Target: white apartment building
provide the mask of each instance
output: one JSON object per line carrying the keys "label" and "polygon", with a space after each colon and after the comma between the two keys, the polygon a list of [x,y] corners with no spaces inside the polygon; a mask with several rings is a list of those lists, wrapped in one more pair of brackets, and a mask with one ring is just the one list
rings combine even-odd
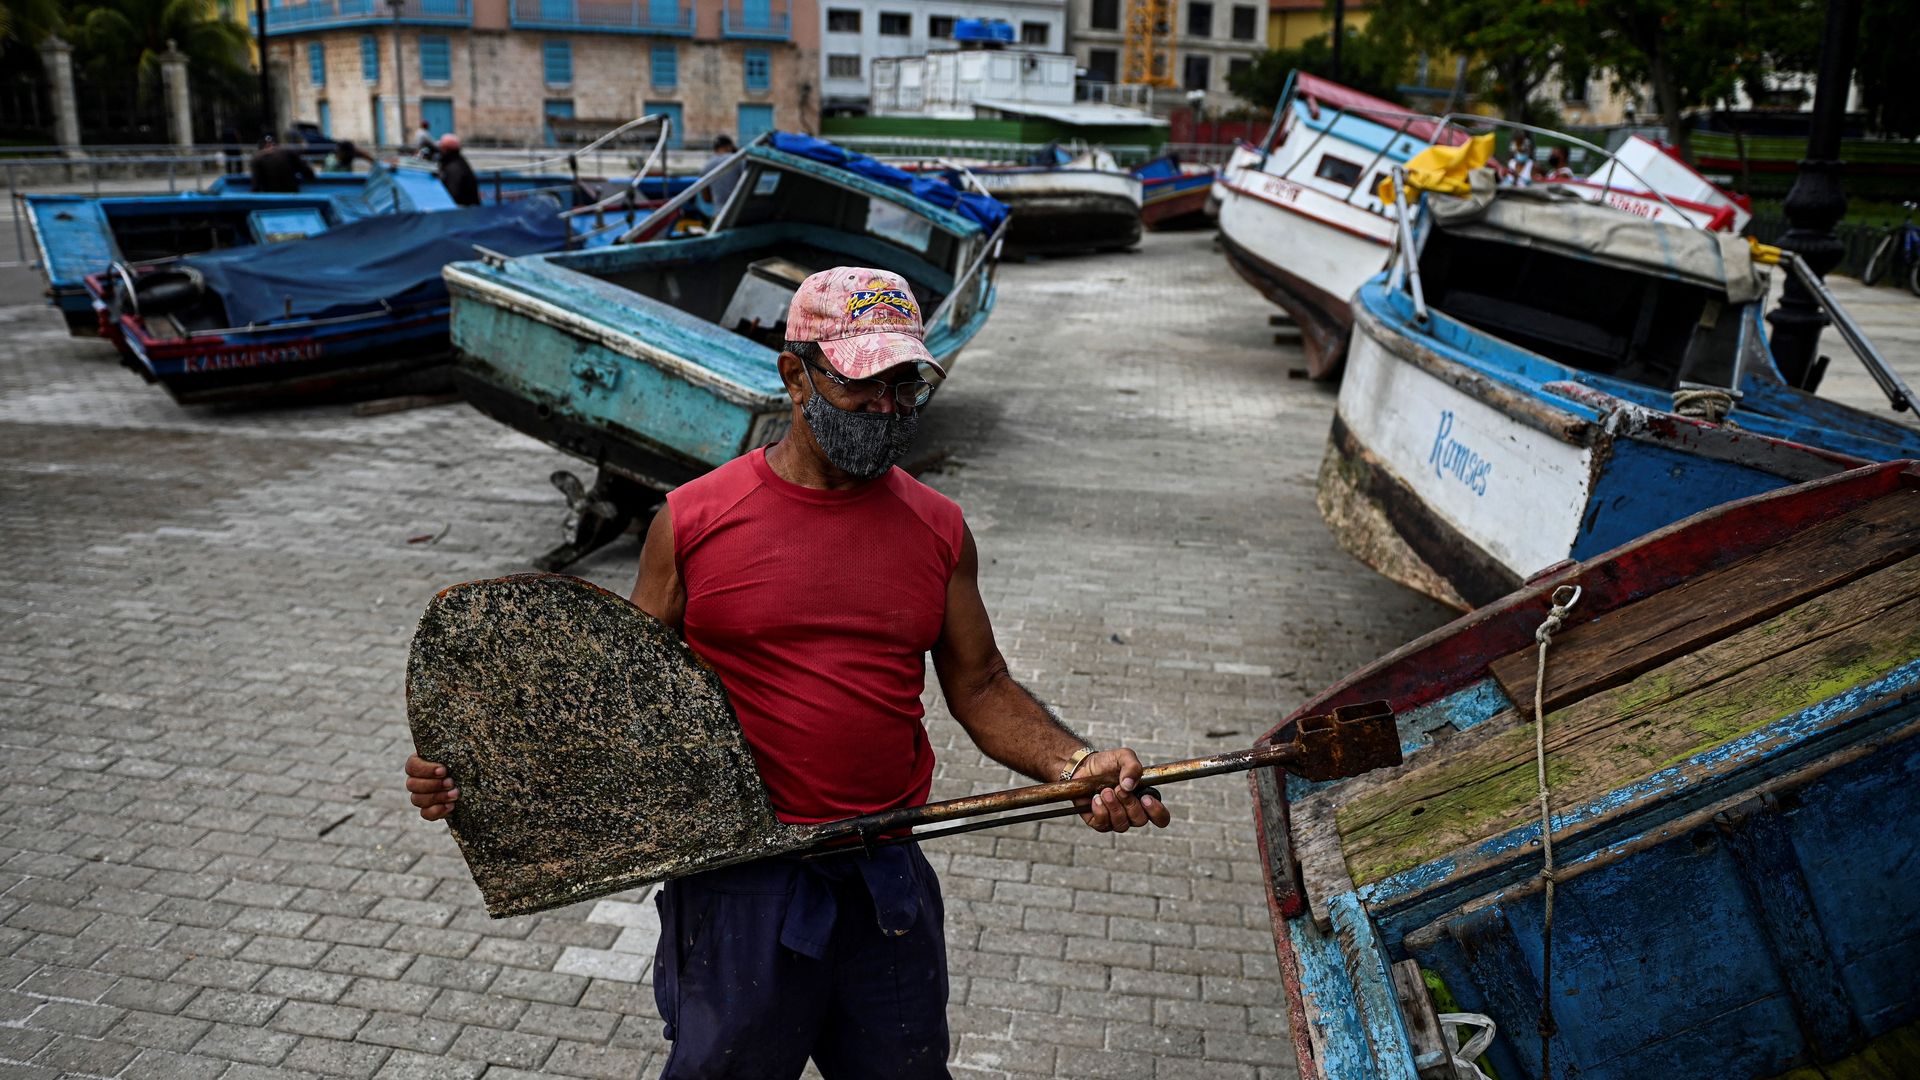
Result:
{"label": "white apartment building", "polygon": [[869,110],[871,65],[875,59],[918,56],[950,46],[954,26],[961,18],[996,19],[1016,28],[1015,46],[1042,52],[1064,52],[1067,44],[1067,0],[820,0],[822,113],[864,113]]}
{"label": "white apartment building", "polygon": [[[1175,24],[1167,52],[1174,89],[1160,89],[1155,105],[1185,104],[1185,95],[1194,89],[1206,92],[1206,109],[1214,113],[1246,104],[1227,90],[1228,75],[1249,66],[1267,47],[1267,0],[1168,0]],[[1070,46],[1090,85],[1120,83],[1125,51],[1126,15],[1130,0],[1070,0]]]}

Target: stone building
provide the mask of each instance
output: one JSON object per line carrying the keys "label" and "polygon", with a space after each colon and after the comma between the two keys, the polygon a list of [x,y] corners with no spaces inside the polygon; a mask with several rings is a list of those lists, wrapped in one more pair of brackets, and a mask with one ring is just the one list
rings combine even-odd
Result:
{"label": "stone building", "polygon": [[[1159,53],[1164,66],[1153,104],[1157,109],[1185,102],[1185,94],[1196,90],[1206,92],[1205,109],[1214,113],[1245,105],[1227,89],[1229,75],[1252,65],[1254,59],[1268,48],[1268,0],[1161,0],[1172,19]],[[1070,36],[1073,50],[1090,86],[1123,83],[1129,8],[1141,0],[1070,0]]]}
{"label": "stone building", "polygon": [[1017,45],[1039,52],[1064,52],[1067,39],[1066,0],[819,0],[820,82],[823,89],[823,108],[830,113],[861,114],[869,110],[871,69],[874,59],[922,56],[931,51],[954,47],[951,38],[959,19],[990,19],[1004,22],[1015,28]]}
{"label": "stone building", "polygon": [[674,117],[675,145],[699,145],[722,133],[749,137],[769,127],[815,132],[819,109],[819,9],[812,0],[333,0],[282,0],[267,7],[270,56],[283,117],[314,122],[335,137],[383,147],[408,142],[422,118],[436,135],[452,131],[473,145],[538,145],[553,140],[552,118],[604,121],[610,126],[653,111]]}

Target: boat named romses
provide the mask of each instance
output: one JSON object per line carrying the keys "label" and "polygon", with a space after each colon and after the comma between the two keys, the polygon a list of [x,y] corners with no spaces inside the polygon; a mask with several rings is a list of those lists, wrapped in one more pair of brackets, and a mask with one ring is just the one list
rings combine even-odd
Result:
{"label": "boat named romses", "polygon": [[[1389,577],[1462,609],[1489,602],[1557,562],[1589,558],[1707,507],[1873,462],[1920,456],[1920,429],[1828,400],[1786,382],[1773,360],[1761,316],[1769,265],[1780,253],[1691,225],[1676,213],[1671,224],[1564,195],[1549,185],[1496,189],[1485,169],[1472,173],[1469,195],[1427,192],[1410,215],[1411,240],[1393,271],[1374,276],[1354,296],[1354,329],[1317,497],[1322,514],[1343,548]],[[1908,404],[1909,393],[1822,287],[1823,301],[1897,407]]]}

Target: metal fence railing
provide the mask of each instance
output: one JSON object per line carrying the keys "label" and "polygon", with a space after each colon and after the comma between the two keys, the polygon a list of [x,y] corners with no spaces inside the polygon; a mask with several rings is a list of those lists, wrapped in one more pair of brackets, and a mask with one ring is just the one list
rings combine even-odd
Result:
{"label": "metal fence railing", "polygon": [[[944,158],[969,163],[1028,164],[1050,144],[1040,143],[982,140],[925,138],[901,136],[868,136],[828,135],[834,143],[876,157],[926,160]],[[1123,145],[1101,144],[1120,164],[1133,164],[1150,159],[1160,152],[1157,148],[1145,145]]]}

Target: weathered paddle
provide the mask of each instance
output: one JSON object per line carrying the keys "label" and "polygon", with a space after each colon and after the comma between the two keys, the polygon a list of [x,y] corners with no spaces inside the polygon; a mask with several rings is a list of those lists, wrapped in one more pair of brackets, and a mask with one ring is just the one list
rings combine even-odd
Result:
{"label": "weathered paddle", "polygon": [[[430,601],[414,637],[408,667],[406,704],[418,754],[446,765],[462,792],[449,823],[493,917],[525,914],[725,865],[852,842],[862,843],[915,826],[1087,797],[1105,785],[1096,777],[959,799],[812,826],[787,825],[777,819],[718,677],[699,662],[678,634],[615,594],[573,577],[531,574],[456,585]],[[1155,784],[1278,765],[1311,779],[1333,779],[1400,762],[1392,711],[1375,702],[1299,722],[1288,742],[1146,769],[1144,783]],[[1067,807],[941,829],[956,832],[1073,811]]]}

